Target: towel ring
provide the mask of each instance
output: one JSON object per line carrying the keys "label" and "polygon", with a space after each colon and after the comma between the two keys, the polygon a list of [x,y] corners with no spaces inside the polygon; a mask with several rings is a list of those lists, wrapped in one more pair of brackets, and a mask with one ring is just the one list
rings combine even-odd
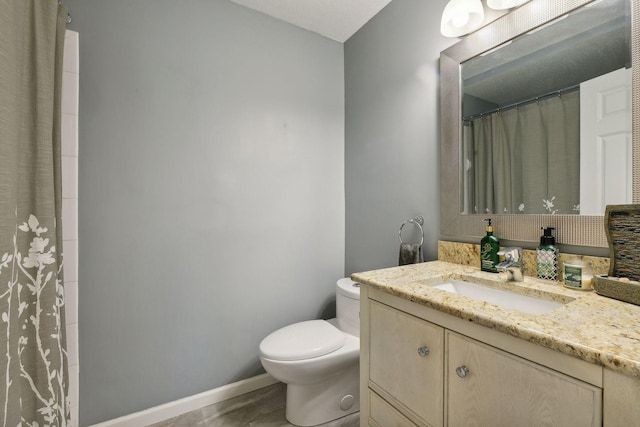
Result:
{"label": "towel ring", "polygon": [[409,223],[415,224],[419,229],[421,234],[421,238],[420,245],[422,245],[424,241],[424,234],[422,226],[423,223],[424,225],[424,219],[422,216],[418,216],[410,219],[402,223],[399,229],[399,237],[401,244],[402,244],[406,243],[402,240],[402,236],[401,234],[404,226]]}

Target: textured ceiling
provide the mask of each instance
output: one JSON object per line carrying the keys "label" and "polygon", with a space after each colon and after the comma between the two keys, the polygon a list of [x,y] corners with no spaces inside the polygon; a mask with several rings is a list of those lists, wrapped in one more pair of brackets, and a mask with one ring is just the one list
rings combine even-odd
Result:
{"label": "textured ceiling", "polygon": [[392,0],[230,0],[233,2],[261,12],[273,17],[324,36],[343,43]]}

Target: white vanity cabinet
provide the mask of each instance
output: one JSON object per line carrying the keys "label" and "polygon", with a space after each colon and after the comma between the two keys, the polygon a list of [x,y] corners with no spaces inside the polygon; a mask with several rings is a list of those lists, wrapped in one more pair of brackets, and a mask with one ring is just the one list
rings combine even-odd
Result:
{"label": "white vanity cabinet", "polygon": [[602,426],[603,371],[601,367],[490,329],[363,285],[361,294],[361,426],[393,427],[398,426]]}
{"label": "white vanity cabinet", "polygon": [[640,379],[628,376],[608,369],[604,369],[603,381],[604,393],[603,402],[604,412],[603,414],[605,427],[624,427],[640,425]]}
{"label": "white vanity cabinet", "polygon": [[470,426],[474,425],[499,426],[522,426],[529,425],[552,426],[601,426],[601,413],[602,389],[565,375],[458,334],[448,331],[446,335],[447,361],[445,368],[447,374],[446,400],[447,424],[451,426]]}
{"label": "white vanity cabinet", "polygon": [[411,414],[413,418],[422,420],[426,425],[443,425],[443,394],[444,374],[443,369],[444,345],[444,328],[428,323],[423,320],[375,301],[370,302],[370,330],[376,332],[369,335],[369,377],[372,390],[383,398],[393,401],[394,405],[402,408],[403,412]]}

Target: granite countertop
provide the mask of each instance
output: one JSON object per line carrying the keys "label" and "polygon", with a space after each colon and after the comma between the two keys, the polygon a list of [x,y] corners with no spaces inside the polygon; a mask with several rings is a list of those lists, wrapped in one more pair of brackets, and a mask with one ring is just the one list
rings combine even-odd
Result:
{"label": "granite countertop", "polygon": [[[358,273],[351,276],[353,280],[388,293],[493,329],[631,376],[640,377],[640,307],[602,296],[595,293],[569,289],[556,282],[546,281],[526,276],[524,282],[507,282],[504,273],[498,274],[483,272],[478,268],[440,261],[423,263]],[[520,293],[566,303],[561,307],[544,314],[529,314],[460,295],[432,288],[426,285],[449,279],[465,279]]]}

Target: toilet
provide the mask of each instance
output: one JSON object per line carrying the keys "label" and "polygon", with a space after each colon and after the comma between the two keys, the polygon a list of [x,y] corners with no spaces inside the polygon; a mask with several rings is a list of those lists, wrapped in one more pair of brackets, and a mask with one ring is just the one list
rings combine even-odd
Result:
{"label": "toilet", "polygon": [[336,318],[328,320],[315,320],[305,321],[286,326],[270,334],[260,343],[259,350],[260,359],[264,368],[271,376],[287,385],[286,408],[286,417],[289,422],[298,426],[312,426],[325,423],[358,411],[360,407],[359,402],[359,313],[360,285],[346,277],[336,282]]}

